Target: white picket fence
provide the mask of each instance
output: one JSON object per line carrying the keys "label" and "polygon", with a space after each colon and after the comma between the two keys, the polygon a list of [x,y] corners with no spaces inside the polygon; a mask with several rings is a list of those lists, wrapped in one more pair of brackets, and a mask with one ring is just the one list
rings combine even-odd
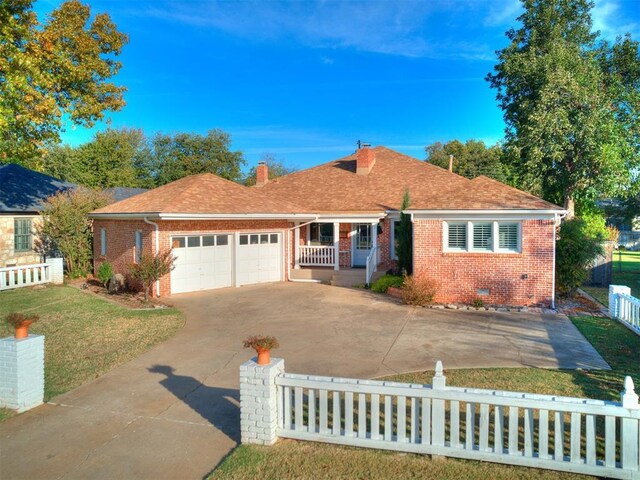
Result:
{"label": "white picket fence", "polygon": [[332,246],[308,246],[300,245],[298,248],[299,261],[297,262],[302,266],[334,266],[336,257],[336,247]]}
{"label": "white picket fence", "polygon": [[366,260],[366,285],[370,285],[373,273],[377,271],[378,255],[378,247],[376,246],[371,248],[371,250]]}
{"label": "white picket fence", "polygon": [[60,258],[50,258],[46,263],[42,263],[0,268],[0,291],[48,283],[63,283],[63,260]]}
{"label": "white picket fence", "polygon": [[[640,479],[639,443],[640,408],[631,378],[627,376],[621,403],[595,400],[446,386],[441,362],[437,362],[433,385],[423,385],[290,374],[273,372],[277,393],[277,428],[274,436],[294,439],[478,460],[625,479]],[[243,421],[250,422],[251,415],[242,403]],[[252,431],[250,426],[242,428],[244,432]],[[245,385],[245,392],[256,392]]]}
{"label": "white picket fence", "polygon": [[609,285],[609,315],[622,323],[637,334],[640,335],[640,299],[631,296],[629,287],[617,285]]}

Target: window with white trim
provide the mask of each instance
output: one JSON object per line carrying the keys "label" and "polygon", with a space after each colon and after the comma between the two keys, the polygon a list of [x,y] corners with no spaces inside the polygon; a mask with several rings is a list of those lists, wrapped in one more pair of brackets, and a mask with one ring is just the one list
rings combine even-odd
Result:
{"label": "window with white trim", "polygon": [[141,258],[143,245],[142,231],[138,230],[135,233],[135,242],[134,259],[136,263],[139,263]]}
{"label": "window with white trim", "polygon": [[521,249],[521,222],[485,221],[459,221],[457,222],[444,222],[444,251],[455,252],[486,252],[509,253],[519,253]]}
{"label": "window with white trim", "polygon": [[107,251],[107,231],[105,228],[101,228],[101,249],[100,251],[102,256],[106,255]]}

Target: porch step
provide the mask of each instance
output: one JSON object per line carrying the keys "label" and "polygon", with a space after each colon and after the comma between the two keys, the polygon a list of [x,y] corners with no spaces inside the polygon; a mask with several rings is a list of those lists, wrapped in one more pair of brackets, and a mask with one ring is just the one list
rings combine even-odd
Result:
{"label": "porch step", "polygon": [[[362,285],[365,283],[366,273],[365,269],[352,269],[350,270],[342,270],[335,272],[331,279],[330,284],[334,286],[347,287],[353,287],[357,285]],[[372,276],[371,282],[375,281],[385,272],[374,272]]]}

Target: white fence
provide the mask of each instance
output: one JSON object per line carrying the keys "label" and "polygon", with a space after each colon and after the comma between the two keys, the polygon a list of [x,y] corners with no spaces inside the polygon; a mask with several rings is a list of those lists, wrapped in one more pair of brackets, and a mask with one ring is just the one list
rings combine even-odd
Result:
{"label": "white fence", "polygon": [[299,265],[304,266],[334,266],[336,258],[336,247],[332,246],[308,246],[298,245]]}
{"label": "white fence", "polygon": [[619,237],[618,241],[619,245],[624,247],[629,250],[635,251],[640,250],[640,231],[621,231]]}
{"label": "white fence", "polygon": [[369,285],[371,281],[372,276],[375,271],[377,271],[378,255],[378,247],[376,246],[371,248],[371,250],[366,260],[366,284]]}
{"label": "white fence", "polygon": [[640,335],[640,299],[634,297],[630,295],[630,288],[625,286],[615,285],[609,285],[609,313],[611,317],[618,320],[637,334]]}
{"label": "white fence", "polygon": [[[288,374],[284,373],[284,362],[280,359],[272,367],[263,367],[264,372],[253,385],[244,372],[251,369],[250,361],[241,367],[241,427],[244,443],[272,443],[278,437],[346,445],[461,458],[627,479],[640,479],[639,442],[640,408],[631,377],[626,378],[621,403],[595,400],[446,386],[441,362],[437,363],[432,385],[425,385]],[[264,409],[271,401],[277,404],[276,419],[260,423],[261,419],[272,417],[252,408]],[[275,392],[268,379],[275,383]]]}
{"label": "white fence", "polygon": [[52,258],[43,263],[0,268],[0,291],[29,286],[48,283],[63,283],[63,262],[61,258]]}

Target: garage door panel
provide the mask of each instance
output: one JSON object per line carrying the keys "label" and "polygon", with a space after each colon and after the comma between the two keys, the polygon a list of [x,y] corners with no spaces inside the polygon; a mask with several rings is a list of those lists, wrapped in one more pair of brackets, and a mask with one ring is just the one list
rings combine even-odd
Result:
{"label": "garage door panel", "polygon": [[252,234],[240,234],[239,244],[237,253],[238,257],[237,266],[238,264],[237,278],[238,284],[242,285],[280,281],[282,278],[282,251],[281,234],[269,232],[269,233]]}
{"label": "garage door panel", "polygon": [[171,274],[171,287],[172,293],[180,293],[232,286],[232,257],[231,252],[232,244],[229,240],[229,235],[208,235],[185,235],[187,241],[173,241],[172,245],[183,244],[186,248],[172,248],[176,258],[175,267]]}

